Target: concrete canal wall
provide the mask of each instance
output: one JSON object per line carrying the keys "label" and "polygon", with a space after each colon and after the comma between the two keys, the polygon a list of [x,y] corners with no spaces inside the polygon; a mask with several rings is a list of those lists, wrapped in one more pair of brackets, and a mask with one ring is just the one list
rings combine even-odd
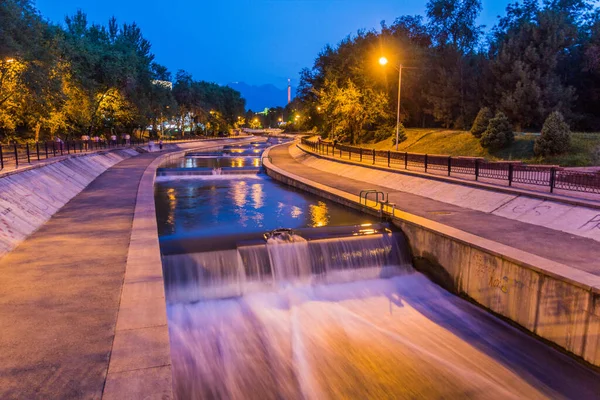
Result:
{"label": "concrete canal wall", "polygon": [[78,156],[73,156],[23,171],[16,171],[4,174],[0,178],[0,258],[10,251],[45,223],[54,214],[98,176],[112,166],[139,153],[132,148],[112,151],[100,152]]}
{"label": "concrete canal wall", "polygon": [[[419,216],[389,208],[384,212],[405,234],[409,242],[415,267],[452,292],[468,297],[481,305],[527,330],[596,366],[600,366],[600,277],[506,245],[501,244]],[[320,183],[280,168],[269,159],[265,158],[264,165],[269,175],[276,180],[348,206],[373,214],[378,213],[379,207],[373,200],[361,205],[359,196]],[[345,176],[355,167],[323,160],[328,163],[339,164],[332,172]],[[382,171],[362,172],[360,176],[375,178]],[[310,161],[311,167],[316,168],[319,163],[325,172],[321,161]],[[297,152],[295,156],[306,157]],[[392,180],[390,176],[381,179]]]}

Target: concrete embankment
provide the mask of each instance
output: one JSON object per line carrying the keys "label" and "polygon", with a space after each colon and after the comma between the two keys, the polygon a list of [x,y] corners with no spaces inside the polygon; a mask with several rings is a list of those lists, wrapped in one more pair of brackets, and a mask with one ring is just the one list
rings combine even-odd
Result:
{"label": "concrete embankment", "polygon": [[514,220],[600,241],[600,202],[539,193],[527,192],[522,190],[509,188],[493,188],[489,185],[433,176],[421,176],[378,166],[369,167],[345,160],[343,162],[323,156],[316,156],[297,146],[289,148],[292,156],[304,165],[338,175],[341,177],[359,180],[384,187],[389,191],[399,191],[429,198],[441,202]]}
{"label": "concrete embankment", "polygon": [[35,168],[7,173],[0,177],[0,258],[10,251],[47,221],[72,198],[79,193],[91,182],[110,167],[126,159],[139,154],[135,149],[122,149],[70,157]]}
{"label": "concrete embankment", "polygon": [[[434,280],[455,293],[467,296],[488,309],[510,320],[533,333],[596,366],[600,366],[600,276],[583,271],[585,259],[594,264],[600,254],[597,241],[572,236],[565,233],[516,221],[479,211],[466,210],[460,219],[470,218],[473,223],[486,227],[487,236],[469,233],[459,228],[389,207],[383,213],[403,230],[409,241],[415,266],[427,274]],[[361,204],[358,193],[361,189],[368,188],[369,177],[375,177],[382,171],[362,171],[358,182],[350,175],[341,182],[339,171],[355,168],[344,164],[332,173],[322,168],[317,169],[297,160],[288,151],[288,144],[271,150],[264,156],[273,156],[264,160],[264,166],[271,177],[285,183],[366,212],[378,213],[381,206],[373,201]],[[544,248],[535,253],[528,251],[531,247],[516,248],[496,241],[496,230],[499,238],[511,229],[516,231],[526,227],[531,233],[543,236],[552,259],[543,256]],[[562,248],[570,240],[580,253],[571,255],[568,250],[558,254],[552,247]],[[433,200],[421,196],[409,205],[416,207],[430,207]],[[502,228],[496,229],[490,221],[498,223]],[[457,207],[450,212],[462,215]],[[387,181],[392,182],[394,177],[386,176]]]}

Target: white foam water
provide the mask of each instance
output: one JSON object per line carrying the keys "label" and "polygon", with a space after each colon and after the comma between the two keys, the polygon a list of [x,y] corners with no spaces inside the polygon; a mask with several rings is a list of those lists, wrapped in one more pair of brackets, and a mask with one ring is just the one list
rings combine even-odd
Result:
{"label": "white foam water", "polygon": [[168,311],[175,397],[181,399],[227,398],[232,399],[337,399],[467,398],[484,399],[593,398],[600,390],[599,377],[567,357],[539,343],[532,338],[487,315],[481,310],[441,289],[419,273],[396,277],[332,285],[290,286],[275,291],[250,294],[232,299],[168,305]]}

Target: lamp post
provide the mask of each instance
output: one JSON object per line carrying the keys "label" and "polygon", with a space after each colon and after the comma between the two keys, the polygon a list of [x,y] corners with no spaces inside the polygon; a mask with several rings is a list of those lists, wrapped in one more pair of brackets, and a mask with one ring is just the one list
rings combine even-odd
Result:
{"label": "lamp post", "polygon": [[[397,112],[396,135],[396,139],[395,150],[398,151],[399,132],[400,120],[400,113],[401,95],[401,91],[402,73],[403,65],[399,63],[398,68],[399,73],[398,78],[398,93]],[[384,66],[388,63],[388,59],[382,56],[379,60],[380,65]]]}

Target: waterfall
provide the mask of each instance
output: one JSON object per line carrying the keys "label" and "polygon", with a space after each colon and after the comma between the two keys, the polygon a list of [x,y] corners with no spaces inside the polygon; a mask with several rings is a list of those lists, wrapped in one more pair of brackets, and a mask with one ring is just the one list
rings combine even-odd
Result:
{"label": "waterfall", "polygon": [[308,241],[297,235],[273,236],[267,240],[267,248],[272,272],[273,280],[280,283],[303,282],[309,283],[311,274],[310,252],[309,251]]}
{"label": "waterfall", "polygon": [[168,303],[192,302],[207,299],[235,297],[258,291],[274,290],[279,287],[293,285],[326,284],[369,279],[384,278],[412,272],[408,250],[402,234],[389,232],[366,235],[326,238],[308,240],[296,234],[279,235],[270,237],[265,242],[258,244],[240,244],[234,249],[193,253],[162,255],[167,297]]}

